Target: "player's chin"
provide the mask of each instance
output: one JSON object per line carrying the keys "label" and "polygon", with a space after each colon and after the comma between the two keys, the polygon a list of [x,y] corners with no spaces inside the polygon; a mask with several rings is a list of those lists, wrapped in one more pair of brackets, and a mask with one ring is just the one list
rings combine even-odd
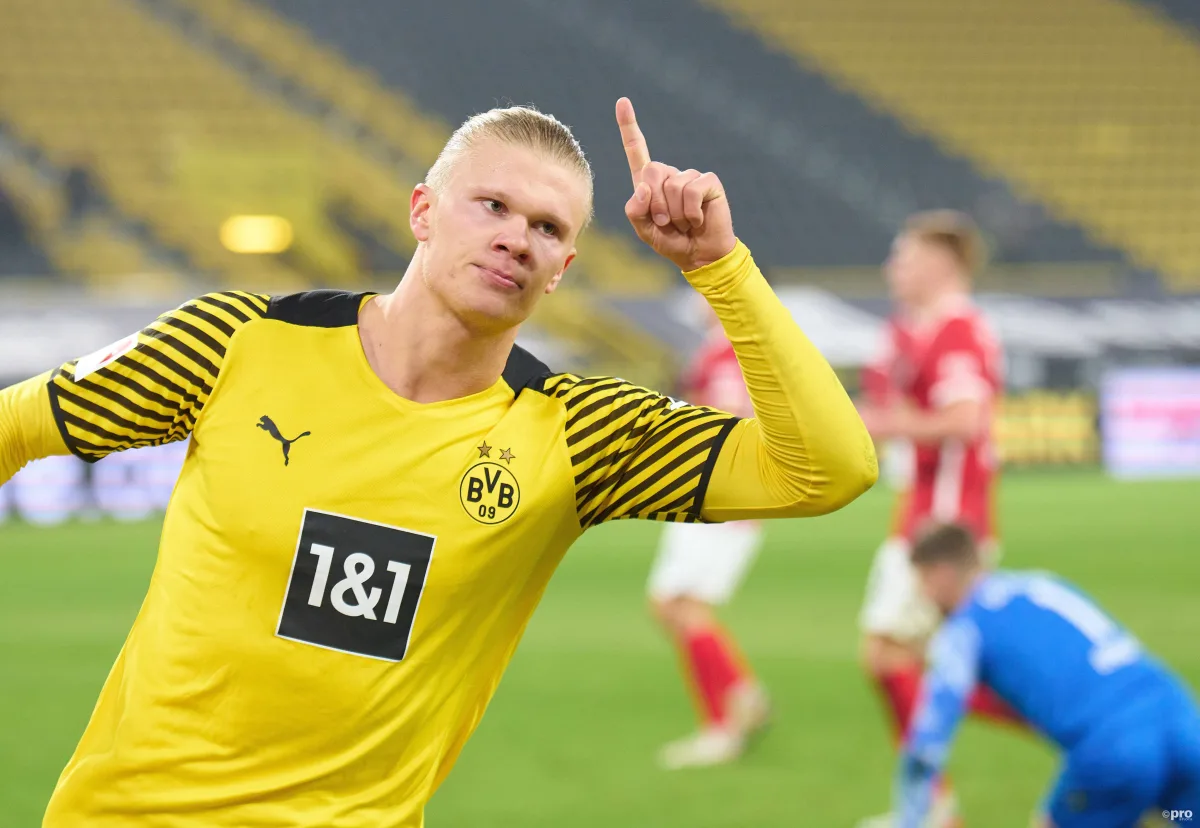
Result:
{"label": "player's chin", "polygon": [[472,296],[463,311],[462,316],[470,320],[472,327],[481,332],[497,332],[515,327],[523,323],[532,313],[534,302],[524,301],[526,297],[513,295],[499,295],[493,292],[482,292],[478,295]]}

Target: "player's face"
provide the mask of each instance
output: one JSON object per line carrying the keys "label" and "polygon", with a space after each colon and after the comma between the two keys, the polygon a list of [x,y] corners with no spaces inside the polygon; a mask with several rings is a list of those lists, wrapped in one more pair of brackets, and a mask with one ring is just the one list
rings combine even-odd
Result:
{"label": "player's face", "polygon": [[911,307],[920,306],[928,302],[945,278],[947,268],[952,266],[947,252],[941,247],[910,234],[901,234],[894,240],[890,254],[884,265],[885,276],[893,299],[902,306]]}
{"label": "player's face", "polygon": [[920,567],[918,571],[922,592],[943,614],[947,615],[957,608],[962,599],[970,579],[959,567],[945,563]]}
{"label": "player's face", "polygon": [[540,296],[554,291],[575,253],[574,243],[583,225],[587,211],[588,183],[580,173],[533,150],[496,141],[488,141],[456,158],[448,183],[437,194],[422,183],[413,192],[410,220],[416,238],[424,244],[424,278],[428,287],[461,319],[473,329],[493,331],[514,327],[528,318]]}

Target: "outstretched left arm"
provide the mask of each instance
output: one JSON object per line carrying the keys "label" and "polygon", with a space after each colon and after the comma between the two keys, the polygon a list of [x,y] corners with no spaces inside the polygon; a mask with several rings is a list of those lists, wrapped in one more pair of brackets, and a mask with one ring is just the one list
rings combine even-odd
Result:
{"label": "outstretched left arm", "polygon": [[980,644],[978,628],[968,618],[957,618],[948,622],[937,635],[932,646],[932,663],[923,680],[922,693],[901,758],[896,784],[896,808],[897,828],[921,828],[929,809],[936,781],[944,766],[957,728],[966,710],[969,696],[978,681]]}

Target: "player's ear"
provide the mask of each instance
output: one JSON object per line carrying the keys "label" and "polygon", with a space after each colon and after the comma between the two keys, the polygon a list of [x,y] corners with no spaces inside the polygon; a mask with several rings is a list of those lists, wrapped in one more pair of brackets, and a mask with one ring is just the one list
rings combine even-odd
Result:
{"label": "player's ear", "polygon": [[550,295],[557,288],[563,277],[566,271],[576,256],[576,251],[573,247],[565,261],[562,268],[554,275],[546,286],[545,293]]}
{"label": "player's ear", "polygon": [[425,242],[429,239],[430,219],[430,212],[434,195],[432,190],[426,183],[420,183],[413,190],[410,201],[410,227],[418,242]]}

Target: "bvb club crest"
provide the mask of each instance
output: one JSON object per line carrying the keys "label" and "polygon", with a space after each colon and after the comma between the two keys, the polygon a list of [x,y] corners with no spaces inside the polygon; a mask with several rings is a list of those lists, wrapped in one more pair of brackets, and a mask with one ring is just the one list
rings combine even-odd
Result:
{"label": "bvb club crest", "polygon": [[483,524],[498,524],[508,519],[516,510],[520,501],[520,490],[516,478],[506,466],[496,462],[485,460],[476,463],[466,472],[460,483],[460,501],[469,516]]}

